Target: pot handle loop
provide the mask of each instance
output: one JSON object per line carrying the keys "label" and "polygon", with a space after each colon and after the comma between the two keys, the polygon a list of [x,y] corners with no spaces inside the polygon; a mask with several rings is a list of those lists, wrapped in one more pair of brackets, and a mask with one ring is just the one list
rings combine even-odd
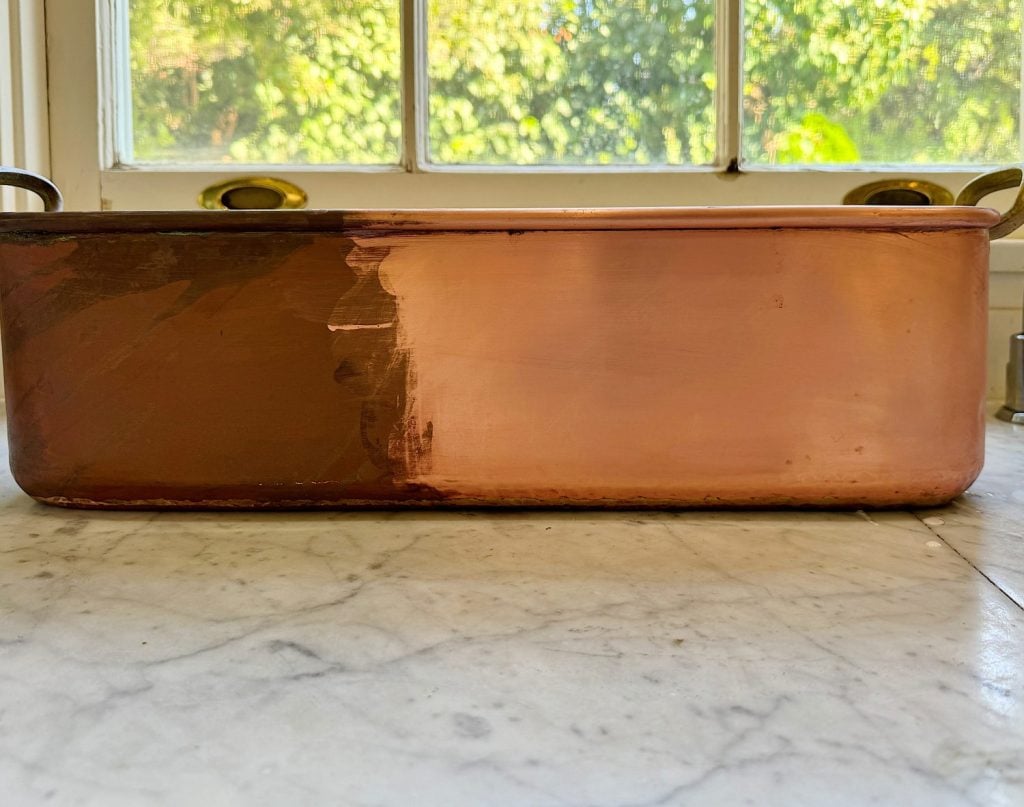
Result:
{"label": "pot handle loop", "polygon": [[57,186],[49,180],[35,173],[11,167],[0,166],[0,185],[6,185],[21,188],[33,192],[41,198],[46,212],[60,212],[63,208],[63,198]]}
{"label": "pot handle loop", "polygon": [[995,240],[1010,234],[1024,224],[1024,171],[1020,168],[1013,167],[986,173],[970,181],[960,192],[955,201],[955,205],[974,206],[985,197],[994,192],[1016,188],[1020,189],[1011,207],[1002,217],[999,222],[989,230],[990,240]]}

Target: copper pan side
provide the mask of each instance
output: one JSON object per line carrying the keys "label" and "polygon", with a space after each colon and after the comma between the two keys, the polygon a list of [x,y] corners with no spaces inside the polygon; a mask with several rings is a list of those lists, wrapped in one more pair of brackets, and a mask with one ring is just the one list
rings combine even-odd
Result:
{"label": "copper pan side", "polygon": [[0,216],[0,304],[12,470],[26,492],[45,503],[117,507],[327,507],[385,505],[768,506],[871,507],[938,504],[956,496],[974,480],[982,464],[988,243],[996,212],[968,207],[935,208],[763,208],[560,211],[369,211],[26,214]]}

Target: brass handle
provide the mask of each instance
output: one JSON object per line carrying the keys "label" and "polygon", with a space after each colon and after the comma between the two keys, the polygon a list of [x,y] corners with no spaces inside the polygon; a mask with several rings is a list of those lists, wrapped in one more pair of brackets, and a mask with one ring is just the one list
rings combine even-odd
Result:
{"label": "brass handle", "polygon": [[57,186],[49,180],[35,173],[11,167],[0,166],[0,185],[6,185],[21,188],[34,193],[42,199],[45,212],[59,212],[63,210],[63,198]]}
{"label": "brass handle", "polygon": [[986,196],[995,192],[1019,187],[1020,189],[1011,207],[989,231],[990,239],[995,240],[1011,233],[1024,224],[1024,171],[1015,167],[994,171],[977,177],[966,185],[957,196],[955,205],[973,206]]}
{"label": "brass handle", "polygon": [[204,189],[197,200],[202,207],[215,210],[257,210],[296,209],[306,207],[307,195],[302,189],[288,181],[271,177],[243,177],[222,182]]}

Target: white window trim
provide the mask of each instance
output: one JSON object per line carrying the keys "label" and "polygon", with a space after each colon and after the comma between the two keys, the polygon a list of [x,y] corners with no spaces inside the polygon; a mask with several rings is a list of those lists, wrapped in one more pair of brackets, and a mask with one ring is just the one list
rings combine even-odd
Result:
{"label": "white window trim", "polygon": [[[18,166],[45,175],[50,172],[49,158],[46,60],[44,8],[37,0],[0,0],[0,164]],[[41,203],[30,193],[9,188],[0,188],[0,210],[10,211],[42,210]]]}
{"label": "white window trim", "polygon": [[[740,29],[737,12],[742,0],[717,0],[720,17],[734,22],[720,27],[719,35],[731,47],[721,48],[718,108],[720,155],[714,167],[447,167],[427,165],[425,158],[424,126],[406,127],[405,165],[390,167],[313,166],[117,166],[115,151],[113,58],[116,46],[112,14],[113,0],[45,0],[51,117],[50,128],[52,176],[64,192],[67,209],[192,209],[201,190],[227,177],[241,175],[272,175],[294,182],[308,193],[311,207],[350,208],[399,207],[549,207],[780,204],[837,204],[853,186],[880,179],[910,175],[933,180],[955,191],[978,172],[933,167],[774,169],[745,168],[740,174],[726,171],[738,153],[738,127],[734,125],[740,113]],[[420,58],[425,34],[417,10],[425,0],[402,0],[402,37],[415,46],[403,49],[406,79],[403,94],[403,116],[407,123],[425,112],[423,71],[410,71],[408,60]],[[3,0],[28,5],[30,0]]]}

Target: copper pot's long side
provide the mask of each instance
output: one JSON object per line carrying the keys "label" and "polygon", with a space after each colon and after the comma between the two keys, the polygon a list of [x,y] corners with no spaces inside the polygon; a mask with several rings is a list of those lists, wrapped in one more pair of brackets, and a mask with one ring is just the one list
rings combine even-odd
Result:
{"label": "copper pot's long side", "polygon": [[12,465],[18,484],[41,501],[82,506],[252,507],[485,504],[636,506],[883,506],[936,504],[956,496],[974,480],[982,464],[988,236],[980,227],[919,231],[849,228],[548,230],[455,232],[367,230],[25,233],[0,237],[0,292]]}

